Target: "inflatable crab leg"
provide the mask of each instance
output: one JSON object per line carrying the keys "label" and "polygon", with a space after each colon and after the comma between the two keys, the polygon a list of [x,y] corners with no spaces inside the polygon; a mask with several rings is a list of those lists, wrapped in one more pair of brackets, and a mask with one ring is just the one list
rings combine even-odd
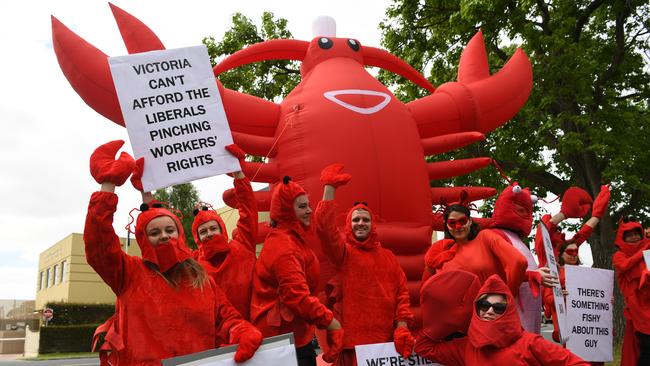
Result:
{"label": "inflatable crab leg", "polygon": [[489,187],[468,187],[431,187],[432,199],[432,204],[438,205],[453,202],[459,202],[461,199],[461,192],[466,192],[465,200],[470,201],[475,201],[485,199],[496,195],[497,191],[495,188]]}
{"label": "inflatable crab leg", "polygon": [[[263,212],[268,212],[270,208],[271,190],[266,191],[257,191],[253,192],[258,207],[258,211]],[[235,189],[229,189],[224,192],[222,196],[224,201],[227,205],[231,207],[236,208],[238,203],[234,190]]]}
{"label": "inflatable crab leg", "polygon": [[277,182],[280,178],[278,170],[276,163],[243,162],[241,165],[242,171],[251,181],[255,182],[272,183]]}
{"label": "inflatable crab leg", "polygon": [[459,148],[466,146],[475,142],[485,140],[485,135],[479,132],[463,132],[465,133],[460,133],[438,136],[421,140],[425,156],[441,154]]}
{"label": "inflatable crab leg", "polygon": [[483,157],[482,158],[460,159],[449,161],[445,161],[429,163],[427,164],[427,168],[429,179],[432,180],[446,179],[467,174],[487,166],[491,164],[492,159]]}
{"label": "inflatable crab leg", "polygon": [[128,52],[131,54],[157,50],[164,50],[165,47],[158,37],[151,29],[138,19],[132,15],[111,3],[109,5],[113,14]]}
{"label": "inflatable crab leg", "polygon": [[434,94],[414,101],[407,104],[418,125],[420,136],[424,138],[459,132],[476,131],[484,133],[494,130],[512,118],[526,102],[532,87],[532,68],[529,60],[522,50],[518,49],[504,67],[494,75],[489,76],[482,33],[478,32],[472,39],[464,51],[460,61],[458,81],[441,85]]}
{"label": "inflatable crab leg", "polygon": [[275,138],[271,137],[267,137],[248,134],[237,132],[232,132],[234,142],[248,154],[263,157],[275,157],[277,150],[274,146]]}

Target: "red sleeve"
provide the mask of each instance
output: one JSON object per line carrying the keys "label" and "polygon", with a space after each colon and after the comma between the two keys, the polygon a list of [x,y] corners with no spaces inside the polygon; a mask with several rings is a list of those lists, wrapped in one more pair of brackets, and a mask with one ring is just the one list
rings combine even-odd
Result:
{"label": "red sleeve", "polygon": [[590,363],[583,360],[560,345],[556,343],[546,340],[540,335],[535,336],[530,345],[530,350],[532,355],[539,364],[547,366],[590,366]]}
{"label": "red sleeve", "polygon": [[234,179],[235,194],[238,202],[238,207],[239,219],[237,223],[237,227],[233,239],[237,241],[254,254],[256,253],[256,241],[258,229],[258,212],[257,203],[254,197],[250,181],[246,177],[239,179]]}
{"label": "red sleeve", "polygon": [[247,323],[242,316],[231,304],[228,300],[223,290],[210,279],[210,285],[215,292],[216,304],[216,315],[215,324],[217,337],[217,342],[224,340],[229,343],[232,343],[232,330],[244,323]]}
{"label": "red sleeve", "polygon": [[579,246],[584,242],[591,236],[593,232],[593,228],[591,226],[584,224],[581,228],[576,234],[570,241],[574,243],[578,246]]}
{"label": "red sleeve", "polygon": [[345,242],[342,234],[336,225],[335,208],[335,200],[319,201],[314,215],[315,219],[316,230],[322,250],[331,262],[337,266],[341,266],[344,262],[346,253]]}
{"label": "red sleeve", "polygon": [[521,284],[526,276],[526,272],[528,265],[526,258],[510,243],[506,241],[500,236],[491,232],[485,231],[486,238],[493,254],[500,262],[506,276],[506,282],[513,296],[517,296]]}
{"label": "red sleeve", "polygon": [[412,324],[414,316],[410,309],[410,297],[409,292],[407,286],[407,282],[406,277],[402,269],[396,261],[395,266],[399,274],[399,283],[396,304],[397,302],[395,317],[394,322],[396,323],[402,321],[406,322],[409,326]]}
{"label": "red sleeve", "polygon": [[109,285],[115,294],[119,295],[123,289],[125,284],[125,278],[124,274],[126,266],[127,255],[122,251],[120,241],[113,228],[113,216],[117,207],[118,197],[114,193],[108,192],[94,192],[91,197],[86,218],[84,232],[85,253],[88,264],[98,273],[105,283]]}
{"label": "red sleeve", "polygon": [[619,250],[620,251],[615,252],[612,258],[612,262],[615,269],[620,275],[623,275],[630,270],[636,267],[643,259],[643,250],[639,250],[631,256],[627,256]]}
{"label": "red sleeve", "polygon": [[435,341],[422,334],[417,337],[414,349],[416,354],[429,360],[448,366],[465,366],[464,356],[464,352],[467,345],[467,337],[461,338],[456,338],[447,342],[439,341]]}
{"label": "red sleeve", "polygon": [[332,312],[325,307],[316,297],[311,295],[306,279],[305,273],[298,259],[294,253],[288,252],[279,256],[272,264],[272,269],[278,280],[278,293],[280,301],[309,323],[314,324],[319,328],[324,328],[329,325],[333,318]]}
{"label": "red sleeve", "polygon": [[554,303],[554,301],[553,288],[544,287],[543,290],[543,303],[544,313],[547,318],[551,318],[552,315],[555,310]]}

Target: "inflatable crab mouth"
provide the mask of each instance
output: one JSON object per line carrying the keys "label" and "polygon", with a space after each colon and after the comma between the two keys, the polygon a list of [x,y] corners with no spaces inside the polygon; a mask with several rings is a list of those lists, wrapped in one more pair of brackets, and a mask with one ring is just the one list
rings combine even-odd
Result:
{"label": "inflatable crab mouth", "polygon": [[390,95],[386,93],[368,90],[354,89],[347,89],[343,90],[337,90],[325,92],[323,97],[345,108],[361,114],[372,114],[381,110],[390,103],[391,97]]}

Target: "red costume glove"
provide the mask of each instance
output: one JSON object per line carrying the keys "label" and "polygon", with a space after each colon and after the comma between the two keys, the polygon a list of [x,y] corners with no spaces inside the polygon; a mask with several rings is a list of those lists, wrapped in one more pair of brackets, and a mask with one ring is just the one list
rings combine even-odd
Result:
{"label": "red costume glove", "polygon": [[94,179],[100,184],[107,182],[115,184],[117,186],[121,186],[131,174],[135,165],[134,159],[127,152],[122,152],[117,160],[114,159],[117,152],[124,144],[124,140],[115,140],[99,146],[92,154],[90,158],[90,172]]}
{"label": "red costume glove", "polygon": [[415,344],[415,340],[408,328],[403,326],[400,326],[395,329],[393,337],[394,339],[394,345],[397,352],[406,360],[411,354]]}
{"label": "red costume glove", "polygon": [[587,192],[578,187],[570,187],[564,194],[562,198],[561,212],[568,218],[581,218],[586,215],[591,207],[593,200]]}
{"label": "red costume glove", "polygon": [[131,182],[134,188],[135,188],[139,191],[144,191],[142,184],[141,178],[142,178],[144,167],[144,157],[142,157],[135,161],[135,167],[133,171],[133,173],[130,179]]}
{"label": "red costume glove", "polygon": [[235,143],[225,146],[225,149],[241,162],[245,159],[246,155],[244,151],[236,144],[233,144]]}
{"label": "red costume glove", "polygon": [[234,358],[235,362],[243,362],[251,359],[259,347],[263,339],[261,332],[251,324],[243,320],[239,325],[234,327],[231,331],[231,343],[238,344]]}
{"label": "red costume glove", "polygon": [[595,199],[593,204],[592,213],[593,217],[601,218],[607,208],[610,198],[611,194],[608,185],[602,185],[599,193]]}
{"label": "red costume glove", "polygon": [[324,361],[328,363],[332,363],[336,361],[339,355],[343,348],[343,339],[344,333],[343,329],[336,329],[332,330],[327,330],[327,341],[329,348],[327,352],[323,353],[322,357]]}
{"label": "red costume glove", "polygon": [[352,177],[350,174],[344,173],[340,173],[344,166],[343,164],[333,164],[328,166],[322,170],[320,180],[323,185],[329,185],[337,188],[349,182]]}

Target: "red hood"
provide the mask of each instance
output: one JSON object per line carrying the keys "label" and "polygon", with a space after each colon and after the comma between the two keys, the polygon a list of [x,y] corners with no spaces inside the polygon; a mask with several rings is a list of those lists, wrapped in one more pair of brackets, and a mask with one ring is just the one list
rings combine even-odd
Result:
{"label": "red hood", "polygon": [[191,252],[187,246],[183,227],[178,217],[168,210],[164,208],[155,208],[149,208],[141,212],[137,217],[135,231],[136,240],[141,250],[143,260],[153,263],[160,267],[160,263],[158,261],[158,256],[154,247],[148,239],[145,230],[148,223],[155,218],[162,216],[169,216],[175,222],[178,232],[178,240],[174,242],[176,252],[180,253],[179,262],[192,257]]}
{"label": "red hood", "polygon": [[[533,211],[533,202],[531,193],[528,187],[523,189],[515,182],[513,184],[505,188],[496,200],[492,217],[490,221],[490,227],[501,228],[508,229],[516,233],[521,237],[527,237],[532,229]],[[523,211],[518,214],[517,205],[522,207],[526,211],[524,215]]]}
{"label": "red hood", "polygon": [[[370,208],[366,205],[362,203],[358,203],[350,209],[347,215],[344,230],[346,237],[347,242],[362,248],[363,249],[371,249],[376,247],[380,244],[377,240],[377,234],[376,227],[377,221],[376,217]],[[357,240],[354,235],[352,229],[352,213],[357,210],[365,210],[370,214],[371,218],[371,228],[369,236],[365,240],[361,241]]]}
{"label": "red hood", "polygon": [[[622,251],[629,256],[633,254],[637,251],[644,247],[643,242],[647,239],[644,239],[644,233],[643,226],[639,222],[633,221],[624,222],[623,220],[620,220],[619,223],[614,244]],[[641,236],[642,240],[636,244],[632,244],[626,243],[623,239],[624,233],[628,231],[632,231],[637,229]]]}
{"label": "red hood", "polygon": [[474,347],[479,348],[490,346],[501,348],[507,347],[521,337],[523,330],[521,324],[516,308],[515,300],[507,286],[498,275],[491,275],[485,282],[479,291],[474,303],[484,294],[501,294],[506,296],[507,306],[506,310],[502,316],[493,321],[481,320],[478,315],[475,309],[473,309],[468,335],[471,343]]}
{"label": "red hood", "polygon": [[300,185],[290,180],[290,178],[285,176],[282,183],[277,184],[272,194],[270,205],[270,219],[274,221],[279,228],[284,228],[293,230],[301,234],[305,229],[296,216],[294,208],[294,200],[299,196],[307,193]]}
{"label": "red hood", "polygon": [[480,288],[480,283],[478,277],[472,273],[460,270],[447,270],[436,274],[425,282],[420,290],[423,327],[422,332],[430,338],[435,340],[443,338],[456,332],[467,333],[474,306],[474,299]]}
{"label": "red hood", "polygon": [[203,224],[209,221],[214,220],[218,223],[222,234],[225,238],[227,242],[229,240],[228,235],[224,221],[221,217],[215,210],[206,208],[205,207],[197,213],[192,224],[192,234],[195,241],[197,245],[201,244],[199,239],[198,232],[198,227]]}

